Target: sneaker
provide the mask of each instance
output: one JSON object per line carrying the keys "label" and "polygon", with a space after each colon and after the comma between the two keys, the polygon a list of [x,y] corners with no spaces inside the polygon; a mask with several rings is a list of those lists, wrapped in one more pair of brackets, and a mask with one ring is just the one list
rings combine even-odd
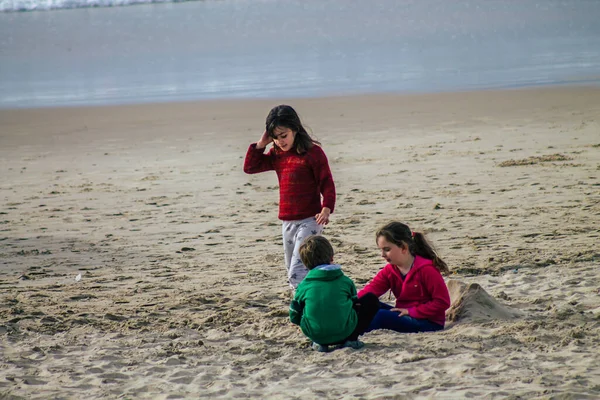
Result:
{"label": "sneaker", "polygon": [[322,345],[321,345],[315,342],[313,342],[311,346],[313,350],[320,352],[329,352],[346,347],[345,344]]}
{"label": "sneaker", "polygon": [[313,350],[320,352],[329,352],[329,346],[325,345],[321,345],[315,342],[313,342],[311,347],[312,347]]}
{"label": "sneaker", "polygon": [[354,341],[346,341],[343,346],[344,347],[348,347],[356,350],[360,349],[364,347],[364,343],[361,341],[358,340]]}

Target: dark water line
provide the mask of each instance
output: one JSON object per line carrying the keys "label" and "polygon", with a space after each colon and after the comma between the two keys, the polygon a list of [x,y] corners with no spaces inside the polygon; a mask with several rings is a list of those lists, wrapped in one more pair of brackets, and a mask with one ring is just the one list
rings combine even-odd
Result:
{"label": "dark water line", "polygon": [[0,14],[0,108],[187,100],[217,98],[278,97],[306,97],[345,94],[391,92],[401,93],[455,91],[575,83],[597,83],[600,75],[600,2],[581,0],[560,1],[504,0],[449,2],[442,0],[403,1],[381,0],[297,1],[227,0],[95,9],[62,10],[45,13]]}

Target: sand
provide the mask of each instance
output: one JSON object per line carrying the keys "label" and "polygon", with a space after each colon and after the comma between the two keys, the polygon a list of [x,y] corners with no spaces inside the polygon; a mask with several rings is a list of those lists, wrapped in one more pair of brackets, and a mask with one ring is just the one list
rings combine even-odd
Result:
{"label": "sand", "polygon": [[[382,95],[314,99],[230,101],[103,107],[0,111],[0,397],[11,399],[84,398],[88,399],[265,398],[455,399],[472,398],[596,399],[600,392],[600,87],[554,88],[408,96]],[[405,334],[383,331],[363,335],[363,350],[344,349],[325,354],[312,351],[306,338],[287,318],[288,302],[277,208],[278,194],[275,173],[245,175],[241,168],[248,144],[259,139],[268,109],[283,101],[296,107],[327,153],[338,190],[337,207],[324,234],[334,243],[337,261],[360,288],[384,265],[375,245],[374,229],[391,220],[400,220],[427,234],[454,273],[448,277],[453,302],[446,330],[437,333]]]}

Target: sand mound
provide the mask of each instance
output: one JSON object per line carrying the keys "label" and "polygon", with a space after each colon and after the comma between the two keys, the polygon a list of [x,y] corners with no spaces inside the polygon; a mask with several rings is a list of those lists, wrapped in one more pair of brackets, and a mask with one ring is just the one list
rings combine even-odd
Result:
{"label": "sand mound", "polygon": [[448,280],[447,285],[450,293],[451,301],[451,306],[446,313],[446,319],[449,321],[462,321],[477,322],[504,319],[512,319],[517,318],[523,315],[522,311],[515,309],[509,307],[501,304],[484,290],[481,286],[475,283],[467,284],[457,280]]}

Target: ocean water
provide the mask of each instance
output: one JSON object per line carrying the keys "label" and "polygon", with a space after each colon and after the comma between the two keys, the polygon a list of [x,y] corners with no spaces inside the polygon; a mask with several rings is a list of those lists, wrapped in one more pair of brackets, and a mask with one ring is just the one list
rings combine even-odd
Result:
{"label": "ocean water", "polygon": [[577,83],[600,84],[600,0],[492,0],[466,1],[430,0],[320,0],[214,0],[157,3],[140,0],[0,0],[0,87],[0,108],[9,108],[128,103],[223,98],[303,97],[348,94],[395,92],[404,93],[454,91]]}

